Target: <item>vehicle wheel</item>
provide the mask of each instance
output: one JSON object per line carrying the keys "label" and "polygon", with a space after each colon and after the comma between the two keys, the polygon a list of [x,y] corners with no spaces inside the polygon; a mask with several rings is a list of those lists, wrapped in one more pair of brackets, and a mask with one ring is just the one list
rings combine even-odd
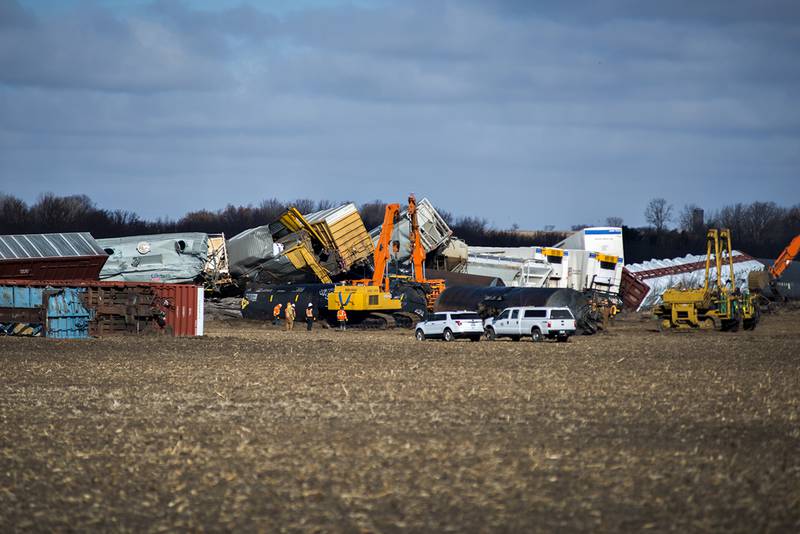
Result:
{"label": "vehicle wheel", "polygon": [[558,336],[557,339],[558,342],[568,342],[569,340],[569,336]]}
{"label": "vehicle wheel", "polygon": [[445,329],[443,333],[443,337],[444,341],[449,342],[453,341],[454,340],[454,336],[452,332],[448,327],[447,329]]}
{"label": "vehicle wheel", "polygon": [[511,340],[516,342],[520,341],[521,337],[519,336],[511,336]]}
{"label": "vehicle wheel", "polygon": [[496,340],[496,335],[495,330],[491,327],[487,327],[485,331],[485,333],[487,340],[492,341]]}
{"label": "vehicle wheel", "polygon": [[531,333],[531,337],[533,342],[541,342],[543,339],[541,331],[538,327],[534,327]]}
{"label": "vehicle wheel", "polygon": [[421,329],[417,329],[415,335],[416,339],[419,341],[423,341],[425,340],[425,336],[423,330]]}

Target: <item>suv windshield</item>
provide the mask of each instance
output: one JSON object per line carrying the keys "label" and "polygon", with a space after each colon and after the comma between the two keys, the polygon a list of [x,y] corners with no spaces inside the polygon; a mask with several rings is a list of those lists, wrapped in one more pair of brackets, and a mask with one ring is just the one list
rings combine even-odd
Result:
{"label": "suv windshield", "polygon": [[456,313],[450,315],[453,320],[480,320],[480,316],[476,313],[469,312],[471,313]]}
{"label": "suv windshield", "polygon": [[569,309],[556,309],[551,311],[551,319],[574,319]]}

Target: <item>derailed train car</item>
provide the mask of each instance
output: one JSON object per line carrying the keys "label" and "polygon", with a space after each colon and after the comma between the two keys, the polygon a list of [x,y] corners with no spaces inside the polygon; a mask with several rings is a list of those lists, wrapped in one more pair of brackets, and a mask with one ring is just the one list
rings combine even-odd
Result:
{"label": "derailed train car", "polygon": [[[246,319],[259,320],[272,320],[274,307],[279,303],[284,311],[290,302],[296,307],[297,315],[296,320],[303,320],[305,308],[311,303],[317,318],[331,323],[335,321],[338,308],[330,308],[328,295],[333,293],[335,284],[290,284],[278,285],[253,283],[247,286],[242,305],[242,317]],[[391,286],[392,296],[401,301],[401,309],[392,312],[380,313],[368,313],[348,312],[348,319],[351,324],[374,328],[395,327],[411,327],[425,314],[426,301],[424,288],[418,283],[395,280]]]}
{"label": "derailed train car", "polygon": [[598,329],[599,316],[593,312],[589,301],[583,294],[573,289],[559,288],[490,287],[462,286],[449,287],[439,296],[435,307],[435,311],[460,310],[468,310],[478,312],[482,318],[494,317],[507,307],[526,306],[557,307],[568,307],[575,317],[578,328],[584,334],[595,333]]}

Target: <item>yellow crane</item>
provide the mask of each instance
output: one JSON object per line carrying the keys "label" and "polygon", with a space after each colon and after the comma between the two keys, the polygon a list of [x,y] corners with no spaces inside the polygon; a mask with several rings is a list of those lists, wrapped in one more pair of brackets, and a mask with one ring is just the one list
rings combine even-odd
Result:
{"label": "yellow crane", "polygon": [[[729,229],[709,229],[706,240],[706,256],[704,284],[702,288],[694,289],[669,289],[662,295],[662,304],[654,310],[660,329],[711,328],[727,331],[737,331],[742,323],[745,329],[754,329],[759,319],[759,311],[749,293],[742,293],[736,286],[732,255],[731,236]],[[723,267],[729,267],[729,274],[727,281],[723,283]],[[711,283],[712,268],[716,279]]]}

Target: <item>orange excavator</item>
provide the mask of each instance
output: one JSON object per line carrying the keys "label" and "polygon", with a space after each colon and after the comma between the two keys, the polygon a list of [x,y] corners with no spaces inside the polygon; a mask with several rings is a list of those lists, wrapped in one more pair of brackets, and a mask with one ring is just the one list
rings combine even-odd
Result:
{"label": "orange excavator", "polygon": [[425,252],[421,242],[415,198],[413,194],[409,197],[408,213],[411,223],[410,239],[411,243],[412,275],[408,276],[393,274],[389,275],[388,269],[392,254],[399,252],[399,243],[392,240],[394,229],[399,218],[400,204],[387,204],[380,234],[373,253],[374,272],[371,278],[352,280],[336,285],[327,297],[329,312],[334,312],[341,308],[347,311],[348,315],[354,322],[369,326],[382,328],[396,326],[411,327],[427,311],[432,310],[436,299],[444,288],[444,280],[426,280],[424,268]]}
{"label": "orange excavator", "polygon": [[800,254],[800,235],[796,235],[792,240],[788,246],[784,249],[769,269],[770,274],[775,278],[779,278],[781,275],[788,267],[797,255]]}
{"label": "orange excavator", "polygon": [[779,279],[792,262],[794,258],[800,254],[800,235],[796,235],[792,240],[789,245],[785,248],[771,266],[765,271],[754,271],[749,273],[748,278],[748,284],[750,291],[759,295],[759,302],[761,306],[768,310],[772,308],[772,301],[784,301],[785,297],[781,293]]}
{"label": "orange excavator", "polygon": [[438,280],[426,281],[424,274],[424,262],[425,254],[421,244],[418,225],[416,221],[416,206],[413,194],[410,198],[409,214],[412,221],[411,239],[412,243],[412,276],[390,275],[388,269],[393,253],[399,252],[399,243],[392,240],[394,229],[399,218],[400,204],[387,204],[380,234],[373,253],[374,272],[371,278],[352,280],[336,285],[327,297],[329,313],[343,308],[354,323],[366,326],[382,328],[397,326],[410,327],[424,315],[427,309],[431,309],[436,297],[430,298],[431,293],[439,293],[444,287],[443,281]]}

